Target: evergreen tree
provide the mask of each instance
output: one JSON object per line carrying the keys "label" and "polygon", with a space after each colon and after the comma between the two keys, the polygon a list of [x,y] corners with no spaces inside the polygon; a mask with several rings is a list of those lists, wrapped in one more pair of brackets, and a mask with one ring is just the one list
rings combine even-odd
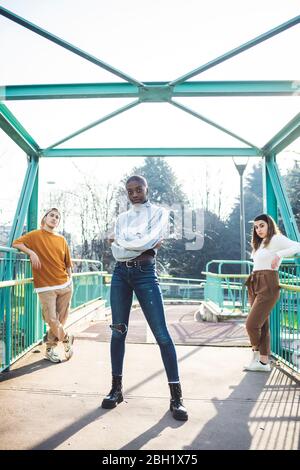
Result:
{"label": "evergreen tree", "polygon": [[146,157],[144,161],[143,165],[134,168],[130,174],[125,176],[121,181],[125,184],[129,176],[138,175],[145,177],[147,179],[149,187],[149,200],[155,204],[163,204],[169,206],[173,204],[181,204],[186,202],[187,198],[177,181],[177,177],[172,169],[163,157]]}
{"label": "evergreen tree", "polygon": [[295,217],[298,228],[300,231],[300,196],[299,198],[300,190],[300,168],[299,163],[295,160],[293,168],[290,170],[288,172],[284,179],[285,184],[290,203],[292,207],[293,213]]}
{"label": "evergreen tree", "polygon": [[[187,203],[187,198],[182,190],[172,169],[163,157],[146,157],[142,166],[136,167],[132,170],[131,175],[135,174],[146,177],[149,187],[149,199],[152,203],[165,206],[169,209],[173,207],[176,214],[176,220],[180,217],[181,208],[183,204]],[[184,249],[184,242],[181,238],[181,233],[178,233],[179,239],[171,239],[165,240],[162,246],[158,251],[158,270],[166,272],[175,276],[183,276],[186,271],[186,263]],[[128,175],[123,180],[124,184],[128,177]],[[162,270],[162,265],[164,269]]]}
{"label": "evergreen tree", "polygon": [[[198,250],[186,250],[186,243],[192,240],[182,237],[182,233],[177,231],[178,239],[173,239],[165,240],[162,246],[158,251],[158,265],[163,265],[168,273],[176,277],[181,277],[202,278],[201,272],[205,270],[207,262],[212,259],[223,258],[227,251],[224,242],[225,223],[215,214],[207,210],[204,212],[204,244],[202,248]],[[174,204],[178,204],[178,207],[184,206],[184,210],[189,210],[187,197],[182,191],[173,171],[166,161],[162,158],[148,157],[142,166],[134,168],[131,174],[137,174],[143,176],[147,179],[149,186],[149,198],[152,203],[165,205],[170,207]],[[180,217],[180,208],[176,215]],[[122,181],[125,183],[128,176]]]}
{"label": "evergreen tree", "polygon": [[[263,198],[262,175],[262,162],[254,166],[251,173],[246,179],[244,193],[245,219],[246,241],[246,249],[249,257],[252,250],[250,245],[251,239],[251,234],[252,222],[255,216],[263,212]],[[227,259],[232,259],[237,260],[241,258],[240,231],[240,197],[238,197],[234,205],[231,213],[227,221],[227,228],[225,237],[228,246]]]}

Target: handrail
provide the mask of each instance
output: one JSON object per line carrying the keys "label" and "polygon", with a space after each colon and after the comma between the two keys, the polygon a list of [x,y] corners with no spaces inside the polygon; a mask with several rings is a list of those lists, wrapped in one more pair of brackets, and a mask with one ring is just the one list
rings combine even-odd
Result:
{"label": "handrail", "polygon": [[[102,264],[103,263],[99,260],[89,259],[87,259],[71,258],[72,261],[85,262],[89,262],[98,263]],[[4,246],[0,245],[0,251],[10,252],[14,252],[18,253],[20,251],[12,247]]]}
{"label": "handrail", "polygon": [[[0,288],[11,287],[19,285],[23,285],[34,282],[33,281],[33,278],[24,278],[26,279],[19,280],[1,281],[0,284]],[[73,277],[87,276],[96,275],[101,275],[106,273],[103,271],[95,271],[93,272],[77,273],[73,273],[72,276]]]}
{"label": "handrail", "polygon": [[99,260],[89,259],[87,259],[71,258],[71,260],[77,262],[75,261],[82,262],[86,262],[97,263],[101,264],[103,263]]}
{"label": "handrail", "polygon": [[238,264],[240,265],[244,263],[251,265],[253,265],[253,262],[248,260],[211,260],[206,264],[206,268],[208,271],[208,266],[211,264],[215,263],[230,264]]}
{"label": "handrail", "polygon": [[[187,278],[183,278],[175,277],[171,276],[159,275],[160,282],[163,282],[164,279],[168,280],[171,279],[175,281],[190,281],[199,283],[204,282],[206,282],[206,279],[201,279]],[[111,273],[106,273],[105,276],[108,277],[112,277],[113,274]]]}
{"label": "handrail", "polygon": [[[279,283],[279,287],[284,288],[282,289],[296,292],[300,292],[300,286],[290,285],[285,284],[281,283]],[[300,283],[300,278],[299,281]]]}
{"label": "handrail", "polygon": [[94,275],[105,275],[106,273],[106,271],[88,271],[90,272],[76,273],[72,273],[72,277],[88,276],[89,274],[89,276]]}
{"label": "handrail", "polygon": [[[208,275],[212,277],[219,278],[247,278],[248,276],[249,275],[237,274],[219,274],[208,272],[202,272],[202,274]],[[284,288],[282,289],[287,290],[298,292],[300,292],[300,286],[290,285],[282,283],[279,283],[280,288]],[[299,281],[300,284],[300,279],[296,277],[295,281]]]}
{"label": "handrail", "polygon": [[[176,283],[166,283],[162,281],[160,281],[160,285],[163,286],[172,286],[185,287],[196,288],[203,287],[205,283],[206,282],[202,281],[198,284],[192,284],[184,283],[186,284]],[[107,284],[105,285],[109,285],[111,284]]]}
{"label": "handrail", "polygon": [[246,278],[250,276],[247,274],[231,274],[221,273],[223,274],[212,273],[208,271],[202,271],[201,274],[210,275],[208,276],[219,278]]}
{"label": "handrail", "polygon": [[169,276],[163,275],[162,275],[157,276],[161,279],[169,279],[186,281],[199,282],[204,281],[204,279],[185,278],[175,277],[168,275]]}
{"label": "handrail", "polygon": [[3,246],[0,245],[0,251],[7,252],[12,252],[16,253],[19,251],[16,249],[11,247]]}
{"label": "handrail", "polygon": [[33,278],[28,278],[20,280],[0,281],[0,288],[11,287],[15,286],[28,284],[33,282]]}

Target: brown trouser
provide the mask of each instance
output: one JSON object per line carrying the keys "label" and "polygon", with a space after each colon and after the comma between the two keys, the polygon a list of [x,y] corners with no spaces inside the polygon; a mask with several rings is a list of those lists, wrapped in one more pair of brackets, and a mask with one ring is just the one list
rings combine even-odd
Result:
{"label": "brown trouser", "polygon": [[65,288],[38,293],[42,309],[42,315],[44,320],[49,326],[47,337],[46,346],[47,348],[56,346],[58,341],[63,341],[66,333],[63,326],[67,319],[69,313],[70,303],[72,295],[72,285]]}
{"label": "brown trouser", "polygon": [[252,347],[260,351],[261,355],[270,355],[270,339],[269,316],[272,310],[279,298],[280,292],[278,272],[270,270],[261,270],[259,271],[254,271],[248,278],[246,282],[251,309],[247,318],[246,327]]}

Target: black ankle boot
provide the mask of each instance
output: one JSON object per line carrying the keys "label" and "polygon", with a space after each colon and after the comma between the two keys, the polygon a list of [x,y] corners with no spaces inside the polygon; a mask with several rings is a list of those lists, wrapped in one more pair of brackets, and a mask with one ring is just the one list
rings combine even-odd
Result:
{"label": "black ankle boot", "polygon": [[122,388],[122,376],[117,376],[113,375],[112,378],[112,387],[108,395],[103,399],[101,407],[107,409],[111,409],[117,406],[117,404],[121,403],[123,401]]}
{"label": "black ankle boot", "polygon": [[183,405],[182,398],[181,386],[180,383],[169,383],[170,390],[171,394],[170,407],[170,411],[172,412],[174,419],[182,421],[184,421],[188,420],[188,415],[186,409]]}

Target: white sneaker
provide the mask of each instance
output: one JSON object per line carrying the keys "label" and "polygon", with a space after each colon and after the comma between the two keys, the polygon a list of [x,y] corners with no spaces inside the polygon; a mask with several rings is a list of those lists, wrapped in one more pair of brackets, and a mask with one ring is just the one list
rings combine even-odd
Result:
{"label": "white sneaker", "polygon": [[46,351],[44,358],[45,359],[55,363],[60,363],[61,361],[61,360],[58,354],[54,351],[53,347],[49,347],[51,348],[47,348]]}
{"label": "white sneaker", "polygon": [[70,334],[68,334],[67,339],[64,341],[63,341],[65,352],[65,356],[68,361],[72,356],[73,354],[73,346],[72,346],[74,342],[74,335]]}
{"label": "white sneaker", "polygon": [[259,362],[260,356],[260,352],[258,351],[252,350],[252,355],[253,353],[252,360],[250,362],[249,366],[244,366],[243,370],[249,370],[250,367],[251,369],[258,360]]}
{"label": "white sneaker", "polygon": [[271,367],[269,363],[265,364],[263,364],[259,361],[252,361],[249,366],[245,367],[244,370],[251,371],[271,372]]}
{"label": "white sneaker", "polygon": [[255,350],[252,350],[253,356],[252,361],[259,361],[260,357],[260,352]]}

